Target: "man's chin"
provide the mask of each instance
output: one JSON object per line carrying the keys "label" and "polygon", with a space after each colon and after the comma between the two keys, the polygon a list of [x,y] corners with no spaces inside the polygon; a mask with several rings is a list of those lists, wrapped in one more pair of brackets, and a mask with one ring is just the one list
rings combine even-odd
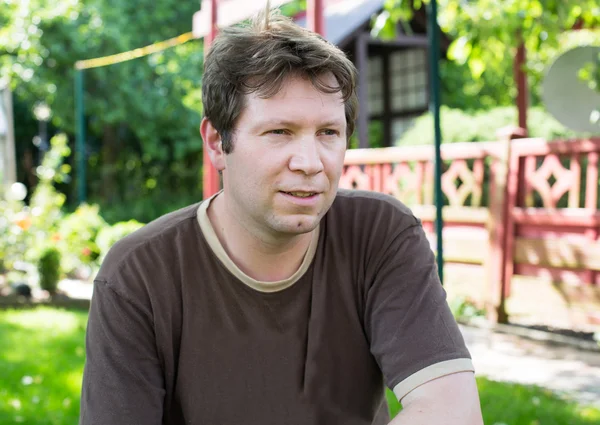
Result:
{"label": "man's chin", "polygon": [[275,230],[285,234],[296,235],[305,234],[311,232],[318,227],[321,218],[319,217],[302,215],[292,216],[287,217],[275,226],[274,225]]}

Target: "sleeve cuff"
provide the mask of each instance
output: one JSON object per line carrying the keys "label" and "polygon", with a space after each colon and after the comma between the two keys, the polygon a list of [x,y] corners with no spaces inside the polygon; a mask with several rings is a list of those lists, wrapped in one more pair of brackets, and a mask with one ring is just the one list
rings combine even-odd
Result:
{"label": "sleeve cuff", "polygon": [[469,371],[474,372],[474,368],[471,359],[465,358],[457,359],[445,361],[434,364],[422,369],[405,379],[394,387],[393,391],[399,401],[410,392],[416,388],[434,379],[455,373]]}

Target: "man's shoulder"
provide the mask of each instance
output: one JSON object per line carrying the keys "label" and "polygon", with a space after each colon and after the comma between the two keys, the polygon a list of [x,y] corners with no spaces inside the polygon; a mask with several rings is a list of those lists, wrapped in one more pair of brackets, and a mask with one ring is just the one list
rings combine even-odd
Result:
{"label": "man's shoulder", "polygon": [[196,203],[164,215],[147,224],[118,241],[112,246],[104,260],[98,275],[98,280],[108,279],[127,262],[135,258],[152,258],[150,254],[169,255],[170,249],[176,241],[186,237],[193,237],[196,224],[196,215],[199,204]]}
{"label": "man's shoulder", "polygon": [[366,224],[375,220],[390,220],[396,223],[401,222],[408,226],[420,223],[408,206],[393,196],[384,193],[371,191],[340,189],[332,206],[331,210],[333,214],[341,218],[347,218],[359,223],[363,220],[362,224]]}

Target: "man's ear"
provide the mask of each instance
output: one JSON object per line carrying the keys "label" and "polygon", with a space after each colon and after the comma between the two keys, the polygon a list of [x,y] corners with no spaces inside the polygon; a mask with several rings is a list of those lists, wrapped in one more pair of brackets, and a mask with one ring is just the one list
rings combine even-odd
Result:
{"label": "man's ear", "polygon": [[219,172],[225,169],[225,154],[222,148],[222,141],[220,135],[207,118],[203,118],[200,128],[200,132],[203,140],[204,151],[208,154],[213,165]]}

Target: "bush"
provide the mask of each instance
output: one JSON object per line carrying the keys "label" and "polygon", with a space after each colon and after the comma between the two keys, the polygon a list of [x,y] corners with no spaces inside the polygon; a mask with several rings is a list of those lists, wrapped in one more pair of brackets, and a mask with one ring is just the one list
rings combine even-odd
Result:
{"label": "bush", "polygon": [[53,295],[56,291],[60,275],[60,266],[61,256],[59,251],[56,248],[52,247],[44,250],[41,255],[38,261],[38,269],[40,280],[40,287]]}
{"label": "bush", "polygon": [[100,255],[100,250],[95,240],[98,234],[107,224],[101,216],[97,205],[91,205],[83,204],[78,207],[76,211],[63,218],[58,225],[57,233],[53,237],[58,241],[57,246],[61,252],[63,269],[66,273],[70,273],[74,271],[81,265],[93,265]]}
{"label": "bush", "polygon": [[[518,122],[517,109],[513,107],[500,107],[472,113],[468,113],[461,110],[442,107],[441,112],[442,143],[497,141],[496,131],[501,128],[514,125]],[[530,137],[538,137],[550,140],[565,138],[581,137],[586,135],[567,129],[542,108],[535,107],[529,109],[528,121]],[[433,119],[429,112],[417,119],[414,126],[409,130],[396,142],[396,146],[423,145],[434,144]]]}
{"label": "bush", "polygon": [[463,296],[458,296],[448,303],[453,315],[457,321],[463,322],[467,322],[472,319],[478,317],[485,317],[486,312],[485,309],[478,307],[475,301]]}
{"label": "bush", "polygon": [[[54,184],[63,182],[68,177],[69,167],[62,162],[70,153],[65,134],[60,134],[52,138],[50,151],[46,152],[41,165],[36,170],[39,181],[31,197],[29,205],[24,204],[24,195],[15,197],[11,190],[7,191],[0,198],[0,264],[0,269],[12,269],[17,262],[28,262],[35,265],[42,255],[41,249],[54,242],[52,236],[56,231],[58,224],[63,217],[62,207],[65,201],[65,195],[56,191]],[[21,187],[25,190],[22,184],[18,183],[13,188]]]}
{"label": "bush", "polygon": [[118,241],[126,236],[143,227],[143,224],[135,220],[130,220],[125,222],[120,222],[108,227],[103,228],[98,234],[96,239],[96,243],[100,251],[100,255],[99,262],[101,263],[112,246]]}

